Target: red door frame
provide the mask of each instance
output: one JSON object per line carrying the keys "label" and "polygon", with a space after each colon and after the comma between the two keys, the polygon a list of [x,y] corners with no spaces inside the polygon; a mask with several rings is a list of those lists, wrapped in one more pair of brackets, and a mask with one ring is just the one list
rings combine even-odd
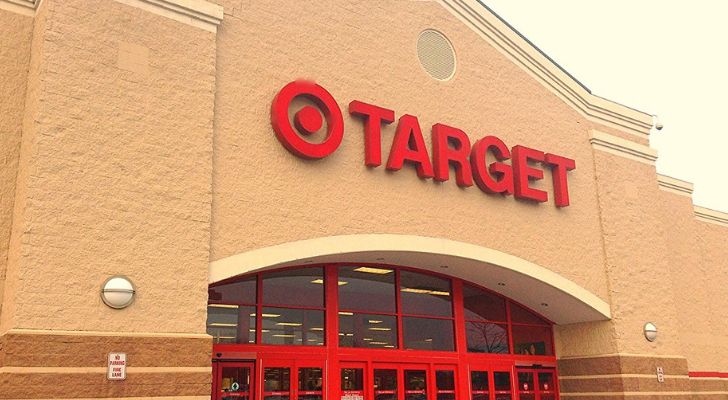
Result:
{"label": "red door frame", "polygon": [[[459,278],[413,268],[389,265],[356,263],[356,265],[395,269],[395,284],[399,285],[401,269],[449,279],[451,283],[453,314],[451,318],[443,318],[454,321],[454,351],[403,350],[402,310],[400,290],[396,290],[396,311],[393,315],[397,317],[398,325],[397,339],[398,349],[339,348],[338,337],[338,278],[337,269],[341,264],[308,265],[282,268],[277,270],[316,267],[323,267],[324,285],[325,346],[294,346],[261,344],[262,304],[262,275],[267,271],[257,273],[257,299],[256,344],[214,344],[213,351],[220,360],[243,353],[253,355],[256,361],[255,374],[258,378],[257,397],[250,400],[262,400],[263,368],[271,362],[291,362],[291,400],[298,400],[294,392],[297,382],[297,364],[303,360],[309,360],[322,368],[325,382],[324,399],[339,400],[341,395],[340,368],[349,365],[361,365],[365,370],[365,400],[374,400],[373,383],[373,364],[382,365],[389,363],[397,366],[400,375],[398,379],[400,400],[404,400],[404,378],[401,372],[410,362],[428,366],[428,397],[434,398],[436,382],[433,365],[448,365],[455,371],[457,400],[470,400],[470,372],[477,366],[487,366],[490,383],[494,384],[493,371],[511,372],[512,399],[517,399],[516,385],[517,381],[516,366],[536,366],[553,367],[554,379],[557,386],[556,356],[535,356],[514,354],[510,307],[511,300],[506,298],[507,322],[510,354],[469,353],[467,349],[462,293],[464,281]],[[489,292],[487,288],[468,282],[468,284]],[[554,354],[552,337],[550,351]],[[494,389],[490,397],[494,399]]]}
{"label": "red door frame", "polygon": [[[559,399],[559,388],[558,377],[555,369],[550,368],[528,367],[517,367],[514,374],[517,381],[518,377],[518,373],[529,373],[533,374],[534,389],[532,388],[527,392],[535,394],[534,399],[537,400],[542,400],[542,395],[548,393],[553,394],[554,399]],[[539,373],[550,373],[553,377],[553,387],[549,391],[544,390],[539,379]],[[520,397],[522,390],[520,385],[516,381],[517,391]]]}
{"label": "red door frame", "polygon": [[213,363],[213,375],[214,377],[212,385],[212,400],[219,400],[222,398],[221,387],[223,368],[249,368],[248,400],[255,400],[255,395],[256,391],[255,388],[257,383],[255,367],[255,363],[251,361],[217,361]]}

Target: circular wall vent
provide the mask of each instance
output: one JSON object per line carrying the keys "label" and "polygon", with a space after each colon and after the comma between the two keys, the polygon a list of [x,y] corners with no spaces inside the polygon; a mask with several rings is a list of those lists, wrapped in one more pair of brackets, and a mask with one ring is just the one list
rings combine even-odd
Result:
{"label": "circular wall vent", "polygon": [[419,60],[422,66],[429,75],[438,80],[448,80],[454,75],[456,63],[454,48],[448,39],[441,33],[434,30],[429,29],[422,32],[419,36],[417,44],[417,52]]}

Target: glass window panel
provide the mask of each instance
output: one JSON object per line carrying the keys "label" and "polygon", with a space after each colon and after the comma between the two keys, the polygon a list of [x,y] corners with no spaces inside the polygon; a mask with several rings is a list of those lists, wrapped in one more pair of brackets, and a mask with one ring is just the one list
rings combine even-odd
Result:
{"label": "glass window panel", "polygon": [[528,326],[512,325],[512,330],[514,349],[515,354],[530,355],[553,355],[552,348],[552,331],[551,327]]}
{"label": "glass window panel", "polygon": [[397,395],[398,386],[397,377],[397,370],[393,369],[374,369],[374,388],[375,400],[397,400],[398,396]]}
{"label": "glass window panel", "polygon": [[209,302],[214,303],[243,304],[256,304],[256,276],[252,276],[235,282],[219,285],[208,288],[208,296]]}
{"label": "glass window panel", "polygon": [[485,353],[505,354],[509,353],[509,346],[507,325],[503,324],[499,324],[482,322],[475,322],[468,321],[465,323],[466,329],[468,352]]}
{"label": "glass window panel", "polygon": [[509,372],[497,371],[494,374],[494,389],[497,391],[511,391],[511,375]]}
{"label": "glass window panel", "polygon": [[[555,386],[553,381],[554,377],[553,373],[547,372],[538,373],[539,386],[540,390],[545,391],[553,391]],[[544,397],[542,395],[542,400]]]}
{"label": "glass window panel", "polygon": [[324,312],[319,310],[292,309],[272,307],[264,307],[262,314],[262,344],[321,346],[324,345]]}
{"label": "glass window panel", "polygon": [[322,393],[323,379],[322,368],[314,367],[298,368],[298,400],[320,400],[323,398]]}
{"label": "glass window panel", "polygon": [[403,317],[403,330],[404,348],[409,349],[448,351],[454,351],[454,346],[453,321],[449,320],[409,317]]}
{"label": "glass window panel", "polygon": [[348,391],[359,392],[363,391],[363,368],[341,368],[341,391]]}
{"label": "glass window panel", "polygon": [[436,385],[438,390],[454,390],[455,386],[454,371],[449,370],[441,371],[436,371]]}
{"label": "glass window panel", "polygon": [[404,370],[405,390],[405,400],[427,400],[427,392],[426,371],[422,370]]}
{"label": "glass window panel", "polygon": [[264,394],[264,400],[290,400],[290,368],[274,367],[276,368],[264,368]]}
{"label": "glass window panel", "polygon": [[323,268],[317,267],[308,268],[297,269],[266,273],[263,274],[263,303],[267,305],[285,305],[307,307],[324,307],[324,291]]}
{"label": "glass window panel", "polygon": [[518,372],[518,381],[519,399],[524,400],[530,400],[535,399],[535,393],[533,393],[534,390],[533,373],[529,372]]}
{"label": "glass window panel", "polygon": [[474,391],[488,391],[489,387],[488,372],[486,371],[471,371],[471,389]]}
{"label": "glass window panel", "polygon": [[351,313],[341,312],[339,315],[339,345],[343,347],[388,348],[396,348],[397,344],[397,321],[395,316],[368,314]]}
{"label": "glass window panel", "polygon": [[222,370],[222,379],[220,385],[223,400],[231,399],[244,400],[249,399],[250,383],[250,368],[246,367],[224,367]]}
{"label": "glass window panel", "polygon": [[443,316],[452,316],[451,284],[449,280],[423,274],[407,271],[400,271],[400,291],[402,306],[402,313],[407,314]]}
{"label": "glass window panel", "polygon": [[396,309],[395,291],[395,272],[391,269],[356,266],[346,266],[338,268],[339,278],[338,289],[339,309],[385,312],[394,313]]}
{"label": "glass window panel", "polygon": [[437,398],[439,400],[455,400],[455,376],[454,371],[450,370],[440,370],[435,373],[436,378]]}
{"label": "glass window panel", "polygon": [[515,323],[537,324],[544,325],[550,325],[550,323],[535,314],[516,304],[511,302],[510,305],[511,321]]}
{"label": "glass window panel", "polygon": [[463,287],[463,297],[465,320],[485,320],[503,322],[507,322],[505,299],[499,296],[481,289],[465,284]]}
{"label": "glass window panel", "polygon": [[255,342],[255,326],[256,322],[254,306],[243,306],[223,304],[209,304],[207,316],[207,333],[212,336],[214,343],[239,343],[246,344]]}

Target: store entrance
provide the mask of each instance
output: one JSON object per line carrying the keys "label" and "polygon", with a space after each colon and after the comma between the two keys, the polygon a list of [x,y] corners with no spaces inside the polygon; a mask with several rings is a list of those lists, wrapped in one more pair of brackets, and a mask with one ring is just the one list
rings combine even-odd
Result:
{"label": "store entrance", "polygon": [[559,399],[552,324],[541,316],[517,303],[470,283],[454,278],[401,267],[378,265],[332,265],[295,267],[257,273],[211,286],[208,310],[208,332],[213,338],[214,369],[213,399],[276,400],[552,400]]}
{"label": "store entrance", "polygon": [[439,365],[408,363],[343,363],[340,369],[341,379],[341,400],[455,400],[459,399],[456,375],[457,365]]}
{"label": "store entrance", "polygon": [[254,400],[254,388],[255,384],[254,373],[254,364],[251,362],[227,362],[221,361],[213,363],[213,375],[216,379],[213,380],[213,400]]}

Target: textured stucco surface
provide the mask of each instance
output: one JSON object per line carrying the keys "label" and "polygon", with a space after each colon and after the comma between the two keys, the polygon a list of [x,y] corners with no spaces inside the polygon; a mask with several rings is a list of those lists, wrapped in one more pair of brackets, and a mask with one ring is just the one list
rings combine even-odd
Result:
{"label": "textured stucco surface", "polygon": [[[0,50],[0,68],[11,68],[12,74],[0,76],[0,85],[19,92],[22,100],[3,95],[0,105],[12,111],[0,120],[3,170],[0,174],[0,272],[6,245],[8,258],[0,331],[15,328],[66,330],[204,333],[208,261],[282,243],[335,235],[381,233],[439,237],[483,246],[524,258],[568,278],[611,304],[612,321],[556,326],[557,354],[562,357],[624,353],[686,357],[690,371],[728,371],[727,228],[695,220],[689,198],[658,190],[655,167],[591,148],[588,132],[593,128],[646,145],[646,140],[588,121],[433,1],[372,1],[293,2],[225,0],[225,19],[216,35],[115,1],[44,0],[32,27],[27,19],[0,11],[0,35],[15,44],[11,52]],[[484,194],[477,189],[419,179],[409,165],[395,173],[364,167],[362,121],[346,116],[347,104],[356,99],[418,116],[429,149],[431,124],[439,122],[463,129],[472,140],[495,134],[511,146],[520,144],[576,159],[577,169],[569,174],[571,206],[563,209]],[[313,79],[333,93],[345,115],[345,137],[337,152],[321,161],[304,161],[288,153],[275,138],[270,123],[270,102],[281,87],[297,78]],[[453,42],[459,68],[451,81],[436,82],[421,69],[416,54],[416,39],[423,29],[439,29]],[[120,312],[103,306],[97,291],[105,278],[118,273],[129,276],[139,289],[134,306]],[[641,336],[644,322],[654,322],[660,330],[658,342],[649,343]],[[382,128],[382,148],[385,161],[397,123]],[[551,176],[533,186],[551,191]]]}
{"label": "textured stucco surface", "polygon": [[[218,36],[218,85],[215,147],[212,261],[258,247],[313,237],[361,233],[396,233],[449,238],[513,253],[563,274],[602,297],[607,298],[602,256],[598,245],[600,238],[588,129],[577,114],[476,36],[436,3],[392,2],[363,14],[357,11],[365,3],[349,2],[299,2],[282,9],[269,2],[248,3],[239,15],[228,17]],[[573,206],[559,210],[550,203],[538,205],[484,194],[475,187],[460,189],[451,181],[442,184],[417,178],[412,167],[391,174],[382,167],[368,170],[363,163],[363,130],[361,122],[345,115],[344,142],[334,154],[320,161],[304,161],[288,153],[277,141],[270,126],[270,104],[277,91],[288,82],[300,77],[313,79],[329,90],[345,111],[349,101],[357,99],[394,109],[398,117],[407,112],[418,116],[429,146],[429,127],[437,121],[464,129],[473,140],[494,133],[510,145],[522,144],[578,159],[577,170],[569,175]],[[418,34],[425,28],[441,29],[452,40],[458,53],[459,68],[452,82],[438,82],[429,77],[418,64],[415,47]],[[383,128],[383,157],[385,161],[394,131],[394,124]],[[537,185],[550,190],[550,175]],[[295,18],[298,24],[284,23]]]}
{"label": "textured stucco surface", "polygon": [[33,18],[6,11],[0,9],[0,156],[0,311],[2,304],[12,220],[16,181],[19,159],[24,105],[30,54],[30,49],[33,27]]}
{"label": "textured stucco surface", "polygon": [[[588,141],[591,124],[447,12],[440,4],[425,2],[389,2],[378,7],[366,2],[367,13],[360,12],[364,2],[295,2],[282,9],[273,2],[244,2],[240,11],[227,16],[218,35],[217,93],[215,122],[214,191],[211,261],[249,250],[302,239],[343,234],[374,233],[406,234],[446,238],[484,246],[522,257],[554,271],[608,300],[591,148]],[[395,173],[364,167],[362,123],[345,115],[345,137],[337,152],[320,161],[304,161],[290,154],[277,142],[270,124],[270,103],[279,89],[296,78],[311,78],[329,90],[345,111],[349,101],[357,99],[393,109],[398,117],[406,113],[418,116],[429,148],[430,125],[439,122],[463,129],[472,140],[494,133],[511,146],[520,144],[577,159],[577,170],[568,175],[572,206],[558,210],[551,202],[539,205],[485,194],[475,187],[460,189],[451,180],[443,184],[419,179],[409,166]],[[417,61],[416,42],[420,31],[430,28],[440,30],[451,40],[457,53],[458,69],[452,81],[438,82],[425,73]],[[382,129],[383,160],[387,158],[396,123]],[[551,191],[550,175],[536,185]],[[600,334],[592,338],[601,340],[610,334]]]}
{"label": "textured stucco surface", "polygon": [[[212,136],[215,72],[215,34],[116,2],[68,0],[61,1],[47,0],[42,3],[49,23],[41,24],[37,76],[41,89],[37,109],[28,124],[29,137],[23,148],[23,157],[27,157],[27,173],[23,174],[22,212],[15,217],[25,226],[17,232],[17,273],[12,321],[6,321],[6,327],[47,329],[205,333],[210,203]],[[98,288],[108,276],[116,274],[128,275],[139,289],[133,306],[120,312],[102,305]]]}

